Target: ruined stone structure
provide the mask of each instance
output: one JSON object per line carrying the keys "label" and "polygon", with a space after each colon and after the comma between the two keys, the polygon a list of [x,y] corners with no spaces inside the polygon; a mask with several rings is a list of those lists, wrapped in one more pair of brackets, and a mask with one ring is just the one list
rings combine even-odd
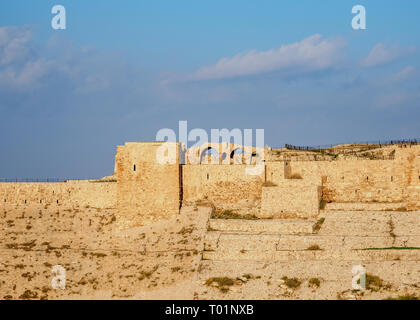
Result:
{"label": "ruined stone structure", "polygon": [[[343,154],[323,154],[319,156],[310,151],[293,152],[283,149],[278,150],[249,148],[227,143],[203,145],[199,148],[185,150],[180,143],[172,143],[175,153],[166,156],[171,160],[162,164],[157,161],[157,151],[165,142],[136,142],[117,147],[115,173],[110,179],[83,181],[71,181],[56,183],[0,183],[0,199],[5,202],[20,204],[31,202],[44,203],[61,203],[102,208],[117,207],[117,220],[121,228],[148,224],[178,215],[183,205],[206,201],[221,210],[229,210],[262,218],[316,218],[325,203],[334,206],[370,206],[379,210],[383,207],[403,211],[418,210],[420,206],[420,145],[396,145],[369,149],[369,155],[356,157]],[[255,168],[258,164],[262,168],[249,175],[246,170]],[[214,154],[208,154],[212,148]],[[388,156],[382,158],[378,154]]]}

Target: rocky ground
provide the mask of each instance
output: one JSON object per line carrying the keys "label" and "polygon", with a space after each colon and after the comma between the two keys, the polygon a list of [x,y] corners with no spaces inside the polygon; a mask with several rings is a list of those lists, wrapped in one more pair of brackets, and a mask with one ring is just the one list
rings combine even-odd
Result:
{"label": "rocky ground", "polygon": [[[92,208],[65,208],[61,206],[37,206],[3,206],[0,221],[2,231],[0,241],[0,299],[76,299],[95,298],[99,299],[126,298],[192,299],[194,295],[193,285],[200,259],[200,253],[208,215],[208,208],[183,210],[183,214],[169,221],[160,222],[149,227],[141,227],[122,232],[115,229],[114,209],[103,210]],[[66,271],[66,286],[64,290],[52,288],[51,283],[54,277],[51,268],[56,265],[62,265]]]}
{"label": "rocky ground", "polygon": [[[116,229],[114,209],[80,208],[67,208],[60,205],[11,206],[3,204],[0,214],[0,299],[359,299],[420,298],[420,212],[323,212],[324,220],[313,229],[313,222],[245,221],[209,221],[211,208],[200,206],[184,207],[178,217],[148,226],[122,231]],[[363,265],[367,271],[367,290],[352,290],[353,265]],[[66,269],[66,289],[52,289],[54,275],[52,269],[57,264]]]}
{"label": "rocky ground", "polygon": [[[387,299],[420,299],[420,212],[333,211],[325,210],[318,221],[273,220],[241,221],[220,221],[211,220],[205,239],[205,244],[199,277],[202,285],[198,289],[198,298],[215,299]],[[355,290],[352,284],[357,274],[352,270],[356,266],[364,267],[366,274],[366,290]],[[308,226],[312,226],[312,230],[308,230]]]}

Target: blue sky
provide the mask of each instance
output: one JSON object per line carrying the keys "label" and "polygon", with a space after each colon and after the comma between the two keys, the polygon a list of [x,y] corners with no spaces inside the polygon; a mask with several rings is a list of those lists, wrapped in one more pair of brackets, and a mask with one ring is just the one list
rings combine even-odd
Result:
{"label": "blue sky", "polygon": [[[0,177],[56,177],[87,178],[100,177],[112,173],[116,146],[125,142],[154,140],[158,130],[167,127],[177,130],[179,120],[188,120],[188,128],[264,128],[266,144],[276,147],[285,143],[308,145],[420,137],[420,52],[419,21],[420,3],[412,1],[222,1],[83,1],[3,0],[0,4]],[[51,25],[51,8],[58,3],[66,7],[67,30],[52,30]],[[365,5],[367,13],[367,30],[353,30],[351,8],[357,4]]]}

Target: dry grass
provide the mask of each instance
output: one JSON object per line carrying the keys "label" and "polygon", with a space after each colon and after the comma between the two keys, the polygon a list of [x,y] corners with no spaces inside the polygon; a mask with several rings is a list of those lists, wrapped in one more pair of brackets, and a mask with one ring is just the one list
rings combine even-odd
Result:
{"label": "dry grass", "polygon": [[262,186],[265,187],[274,187],[278,185],[271,181],[267,181],[263,183]]}
{"label": "dry grass", "polygon": [[288,288],[295,289],[299,288],[301,284],[301,281],[297,278],[289,278],[286,276],[285,276],[281,278],[284,282],[284,283]]}
{"label": "dry grass", "polygon": [[322,228],[321,227],[325,220],[325,218],[321,217],[323,218],[318,219],[316,223],[313,228],[313,230],[315,233],[320,232],[318,231]]}
{"label": "dry grass", "polygon": [[[366,276],[366,289],[376,292],[381,290],[382,289],[390,289],[391,286],[386,284],[385,283],[380,277],[372,274],[367,273]],[[360,283],[360,280],[357,282]]]}
{"label": "dry grass", "polygon": [[309,281],[309,287],[317,288],[320,287],[321,280],[318,278],[311,278]]}
{"label": "dry grass", "polygon": [[310,246],[305,250],[314,251],[319,250],[323,250],[318,246],[320,245],[314,244]]}
{"label": "dry grass", "polygon": [[228,288],[234,285],[235,285],[235,280],[227,277],[214,277],[207,279],[205,283],[206,286],[210,286],[218,288],[221,292],[225,293],[230,290]]}
{"label": "dry grass", "polygon": [[297,173],[293,173],[295,174],[291,174],[289,178],[290,179],[303,179],[301,175]]}
{"label": "dry grass", "polygon": [[382,247],[380,248],[376,247],[373,247],[369,248],[365,248],[360,250],[420,250],[420,247]]}
{"label": "dry grass", "polygon": [[260,219],[254,215],[246,214],[247,215],[242,215],[238,214],[231,210],[224,210],[222,211],[214,211],[211,217],[213,219],[240,219],[251,220],[255,220]]}
{"label": "dry grass", "polygon": [[406,295],[401,295],[397,297],[389,297],[383,300],[420,300],[420,297],[418,297],[412,294],[404,294]]}
{"label": "dry grass", "polygon": [[19,296],[19,299],[24,300],[33,299],[37,299],[38,297],[38,296],[37,292],[34,292],[30,290],[26,290],[23,294]]}
{"label": "dry grass", "polygon": [[194,230],[194,228],[192,226],[186,227],[185,226],[178,232],[176,233],[182,235],[191,234]]}
{"label": "dry grass", "polygon": [[393,222],[391,217],[388,222],[388,225],[390,229],[389,233],[392,238],[393,238],[393,242],[395,242],[396,235],[395,235],[394,231],[395,227]]}

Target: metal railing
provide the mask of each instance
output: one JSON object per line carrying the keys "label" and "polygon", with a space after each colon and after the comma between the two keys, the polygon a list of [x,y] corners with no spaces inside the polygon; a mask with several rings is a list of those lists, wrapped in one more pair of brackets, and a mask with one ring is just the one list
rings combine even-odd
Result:
{"label": "metal railing", "polygon": [[[404,139],[402,140],[387,140],[383,141],[377,140],[379,141],[356,142],[350,143],[341,143],[348,145],[363,145],[368,147],[376,148],[384,146],[392,145],[396,145],[400,147],[403,147],[415,145],[420,145],[420,139]],[[285,148],[290,150],[309,151],[317,151],[334,148],[336,146],[342,144],[329,145],[307,146],[297,146],[289,144],[285,144]]]}

